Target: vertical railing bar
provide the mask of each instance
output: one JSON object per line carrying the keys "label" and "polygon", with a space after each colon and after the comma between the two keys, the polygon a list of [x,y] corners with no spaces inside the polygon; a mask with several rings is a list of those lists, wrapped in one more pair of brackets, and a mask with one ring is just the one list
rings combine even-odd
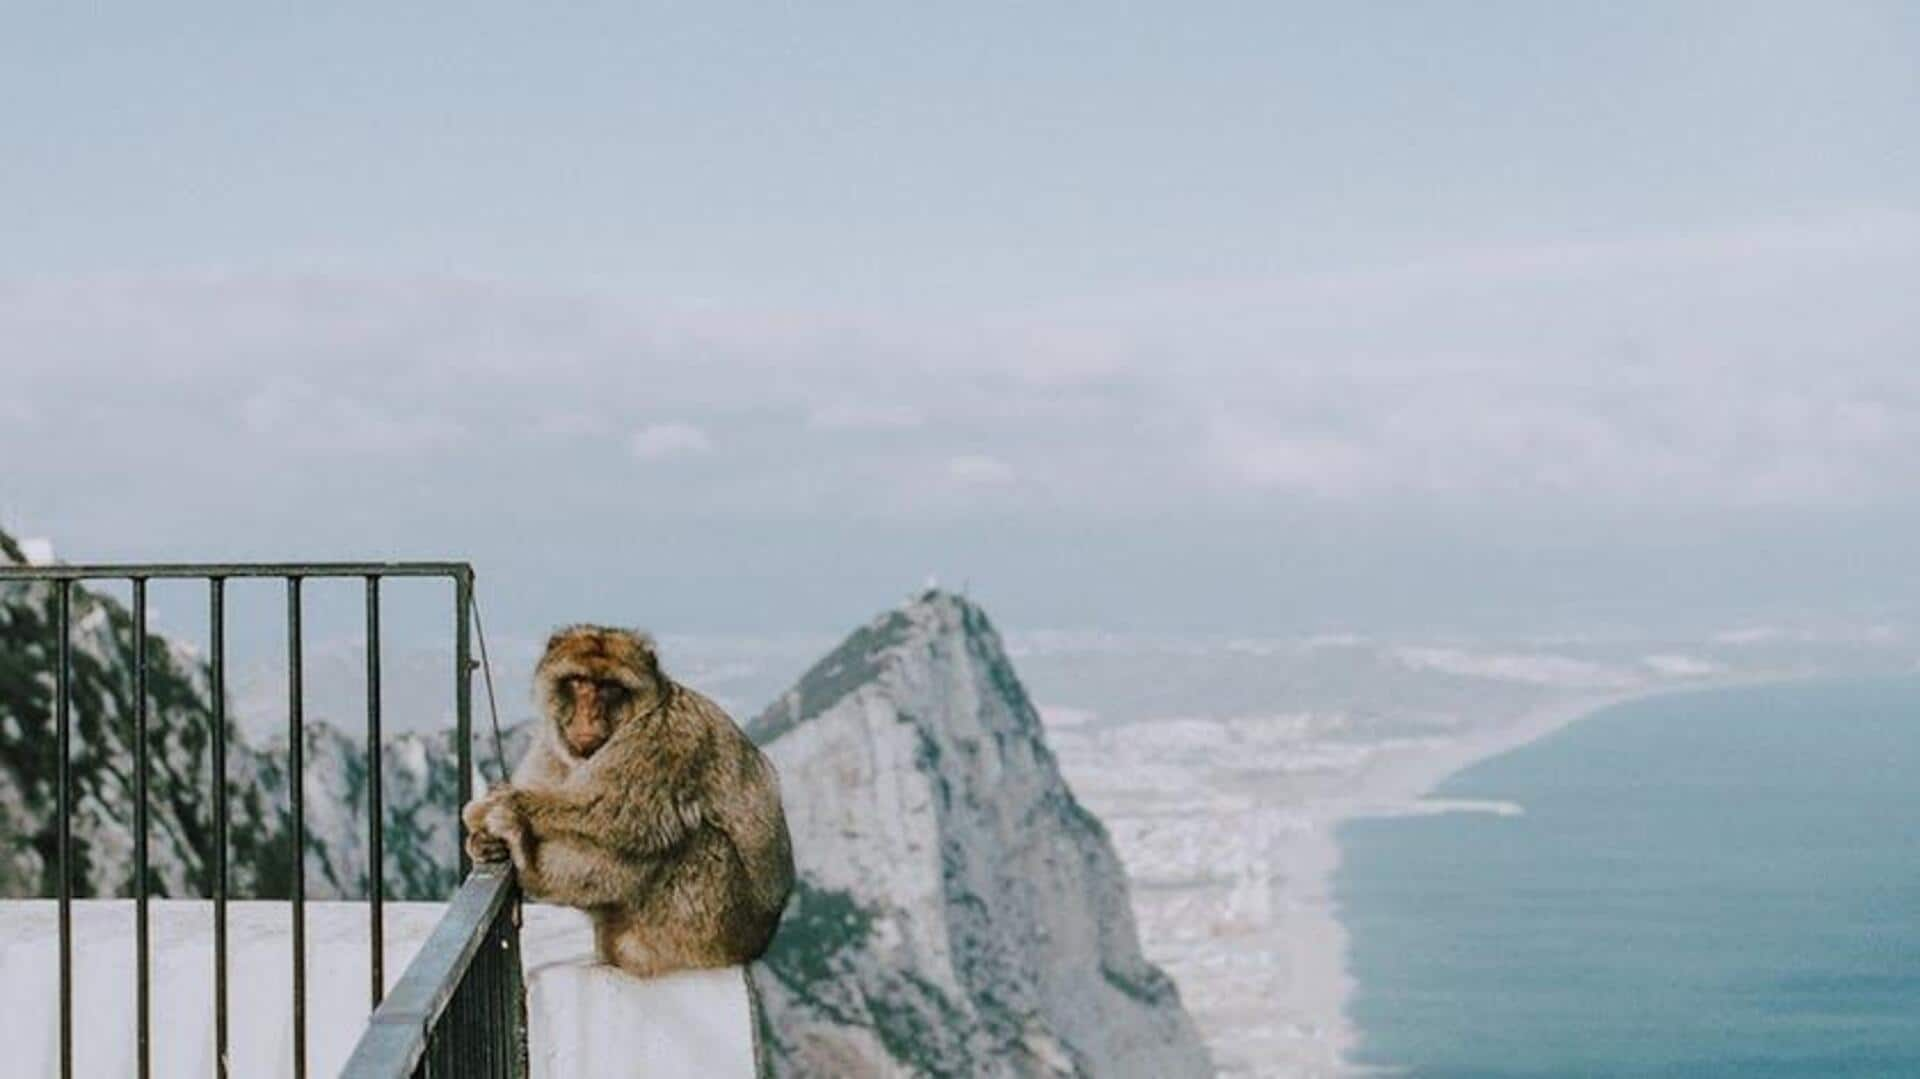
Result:
{"label": "vertical railing bar", "polygon": [[507,919],[511,918],[514,909],[511,903],[503,913],[498,935],[498,946],[500,950],[500,975],[496,992],[498,1015],[496,1029],[500,1030],[503,1041],[503,1061],[500,1075],[512,1079],[517,1075],[517,1025],[515,1021],[511,974],[513,965],[518,963],[518,956],[513,949]]}
{"label": "vertical railing bar", "polygon": [[57,797],[59,965],[59,1036],[60,1074],[63,1079],[73,1078],[72,872],[71,795],[71,607],[72,581],[59,581],[56,587],[56,620],[57,631],[55,700],[57,755],[56,781]]}
{"label": "vertical railing bar", "polygon": [[229,1072],[228,960],[227,951],[228,844],[226,689],[224,614],[224,577],[209,577],[209,627],[211,698],[213,734],[214,902],[214,941],[215,1075],[220,1079],[227,1079]]}
{"label": "vertical railing bar", "polygon": [[453,1029],[455,1054],[460,1073],[464,1076],[478,1074],[478,1056],[472,1033],[474,1024],[471,993],[459,991],[470,987],[473,971],[470,967],[454,997],[454,1024]]}
{"label": "vertical railing bar", "polygon": [[383,801],[381,704],[380,577],[370,574],[366,579],[367,770],[369,786],[369,852],[368,875],[370,903],[370,985],[371,1006],[377,1008],[384,994],[384,914]]}
{"label": "vertical railing bar", "polygon": [[[476,1044],[478,1074],[492,1079],[494,1072],[493,1030],[489,1026],[489,1016],[487,1006],[487,981],[475,982],[471,989],[474,999],[471,1036]],[[487,978],[492,964],[483,962],[480,974],[483,979]]]}
{"label": "vertical railing bar", "polygon": [[462,1027],[466,1052],[465,1069],[467,1074],[485,1076],[485,1057],[483,1040],[477,1036],[480,1025],[478,1010],[477,983],[469,980],[482,972],[478,968],[484,966],[484,956],[476,956],[476,968],[470,968],[469,978],[461,987],[465,997]]}
{"label": "vertical railing bar", "polygon": [[150,1075],[151,1000],[150,969],[148,798],[149,792],[149,720],[147,694],[147,579],[135,576],[132,580],[133,596],[134,722],[135,731],[134,796],[135,899],[137,1000],[136,1004],[138,1075],[143,1079]]}
{"label": "vertical railing bar", "polygon": [[500,991],[503,980],[500,959],[501,941],[496,918],[495,924],[489,927],[488,948],[492,960],[489,965],[489,977],[485,986],[486,996],[486,1034],[493,1047],[493,1061],[490,1066],[490,1075],[496,1079],[506,1073],[507,1055],[504,1051],[504,1011]]}
{"label": "vertical railing bar", "polygon": [[493,1024],[492,994],[491,990],[494,978],[492,926],[489,922],[482,948],[478,972],[480,980],[473,986],[476,998],[476,1038],[481,1046],[481,1074],[489,1079],[494,1079],[497,1073],[497,1054],[495,1048],[495,1028]]}
{"label": "vertical railing bar", "polygon": [[512,1079],[515,1073],[515,1025],[512,1019],[512,1001],[510,993],[511,984],[507,964],[517,962],[517,956],[511,951],[505,931],[500,934],[499,947],[501,951],[501,968],[496,994],[498,1014],[497,1026],[503,1040],[503,1061],[500,1074],[507,1079]]}
{"label": "vertical railing bar", "polygon": [[505,1056],[501,1074],[509,1079],[519,1079],[519,1027],[515,1004],[513,975],[520,959],[514,948],[513,920],[517,917],[518,903],[517,896],[503,910],[498,929],[499,947],[501,951],[501,970],[500,983],[497,993],[499,1012],[498,1026],[503,1032]]}
{"label": "vertical railing bar", "polygon": [[498,944],[496,923],[489,923],[484,947],[488,958],[483,972],[485,979],[477,988],[480,994],[482,1038],[486,1045],[486,1075],[491,1079],[498,1079],[504,1058],[500,1051],[497,997],[498,973]]}
{"label": "vertical railing bar", "polygon": [[492,1065],[488,1022],[486,989],[489,972],[488,928],[483,928],[481,945],[470,971],[469,984],[463,987],[473,997],[468,1036],[472,1041],[474,1046],[474,1074],[490,1077]]}
{"label": "vertical railing bar", "polygon": [[480,973],[483,980],[474,986],[477,1006],[476,1037],[482,1047],[482,1074],[489,1079],[496,1079],[498,1072],[497,1032],[493,1007],[493,986],[497,969],[492,927],[491,923],[487,928]]}
{"label": "vertical railing bar", "polygon": [[449,1002],[449,1007],[443,1021],[447,1029],[448,1061],[455,1073],[463,1076],[472,1073],[471,1058],[471,1048],[467,1035],[470,1023],[470,998],[459,991],[473,973],[471,965],[462,975]]}
{"label": "vertical railing bar", "polygon": [[[485,970],[480,971],[487,980],[474,986],[474,1022],[474,1037],[480,1041],[480,1066],[484,1067],[482,1074],[491,1079],[499,1076],[499,1029],[493,1025],[493,975],[492,948],[488,948],[488,963]],[[488,933],[488,945],[492,945],[492,933]]]}
{"label": "vertical railing bar", "polygon": [[[503,942],[507,966],[504,978],[503,999],[506,1012],[504,1024],[508,1032],[510,1057],[507,1072],[509,1079],[528,1079],[527,1033],[522,1006],[521,962],[522,958],[516,928],[508,930]],[[517,899],[513,910],[517,919]]]}
{"label": "vertical railing bar", "polygon": [[[514,967],[520,962],[507,924],[503,922],[500,937],[502,968],[499,993],[500,1009],[500,1028],[505,1032],[506,1060],[501,1073],[509,1079],[515,1079],[519,1075],[518,1062],[519,1026],[516,1020],[512,978]],[[510,905],[504,917],[511,918],[515,907]]]}
{"label": "vertical railing bar", "polygon": [[471,567],[464,569],[455,576],[455,677],[457,757],[459,770],[456,838],[459,845],[457,861],[460,879],[464,879],[471,867],[466,851],[464,822],[459,811],[472,799],[471,676],[470,610],[473,584]]}
{"label": "vertical railing bar", "polygon": [[306,972],[304,902],[304,733],[303,726],[301,578],[290,576],[287,580],[288,612],[289,729],[290,748],[289,793],[292,821],[291,896],[293,1025],[293,1063],[295,1079],[304,1079],[306,1072]]}
{"label": "vertical railing bar", "polygon": [[504,1050],[507,1043],[503,1036],[506,1029],[504,1004],[501,991],[504,980],[501,959],[501,948],[503,941],[499,932],[499,921],[497,918],[488,933],[488,949],[492,959],[489,965],[490,976],[486,985],[487,1015],[486,1024],[487,1036],[492,1044],[494,1061],[489,1072],[494,1077],[504,1076],[507,1070],[508,1053]]}
{"label": "vertical railing bar", "polygon": [[456,993],[456,1001],[459,1006],[458,1025],[456,1029],[461,1058],[461,1070],[463,1075],[483,1075],[483,1062],[474,1033],[478,1025],[475,1013],[472,991],[482,957],[476,954],[474,963],[463,976]]}
{"label": "vertical railing bar", "polygon": [[510,903],[510,934],[509,941],[511,956],[508,972],[514,1059],[513,1073],[514,1079],[528,1079],[531,1073],[530,1056],[530,1037],[526,990],[524,959],[524,944],[519,934],[524,927],[524,894],[516,887]]}
{"label": "vertical railing bar", "polygon": [[474,967],[470,968],[468,979],[462,988],[468,997],[465,1024],[465,1037],[469,1045],[468,1060],[468,1070],[470,1074],[486,1076],[486,1058],[484,1042],[478,1035],[482,1020],[479,1013],[479,998],[476,992],[481,983],[472,979],[484,976],[485,957],[483,944],[480,955],[476,955]]}

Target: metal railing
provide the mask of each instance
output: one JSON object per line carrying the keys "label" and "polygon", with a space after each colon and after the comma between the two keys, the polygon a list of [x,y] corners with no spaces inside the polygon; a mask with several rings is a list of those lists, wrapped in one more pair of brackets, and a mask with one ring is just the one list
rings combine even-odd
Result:
{"label": "metal railing", "polygon": [[474,869],[454,897],[440,922],[386,999],[379,1006],[342,1072],[342,1079],[524,1079],[528,1072],[524,984],[518,945],[520,902],[509,868],[485,864]]}
{"label": "metal railing", "polygon": [[[60,1076],[74,1076],[72,754],[73,592],[81,580],[122,580],[131,582],[134,755],[133,765],[137,1060],[140,1079],[150,1076],[151,1015],[148,806],[150,763],[147,584],[154,579],[200,579],[208,582],[212,767],[215,1072],[224,1079],[228,1072],[228,833],[225,584],[235,578],[279,578],[286,584],[289,761],[288,794],[291,822],[292,1064],[297,1079],[306,1077],[305,839],[302,584],[309,578],[364,579],[366,620],[370,987],[374,1018],[354,1060],[363,1068],[354,1075],[524,1075],[525,1027],[517,944],[517,900],[509,874],[485,871],[469,876],[420,958],[404,974],[392,998],[383,1003],[384,875],[382,838],[380,584],[386,578],[448,578],[454,585],[454,688],[459,802],[472,798],[471,707],[473,568],[464,562],[152,564],[0,566],[0,581],[46,582],[55,588],[54,714],[58,763],[56,771]],[[411,1051],[412,1042],[395,1032],[417,1021],[420,1050],[398,1070],[386,1065],[405,1056],[378,1055],[381,1044]],[[461,1060],[500,1060],[502,1071],[436,1070],[429,1066],[447,1053]],[[457,826],[458,865],[465,874],[464,829]],[[489,1045],[477,1048],[474,1028],[484,1023]]]}

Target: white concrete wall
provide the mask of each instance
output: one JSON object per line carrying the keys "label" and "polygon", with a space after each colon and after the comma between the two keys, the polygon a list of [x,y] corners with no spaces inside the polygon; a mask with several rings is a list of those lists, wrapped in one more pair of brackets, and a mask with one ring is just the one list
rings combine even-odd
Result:
{"label": "white concrete wall", "polygon": [[591,928],[584,913],[568,908],[529,904],[521,934],[527,982],[533,1079],[607,1079],[631,1077],[709,1079],[754,1079],[753,1020],[744,972],[740,969],[685,972],[643,982],[594,961]]}
{"label": "white concrete wall", "polygon": [[[568,909],[529,905],[523,930],[534,1076],[549,1079],[649,1076],[753,1076],[752,1017],[744,976],[740,970],[693,972],[644,983],[592,962],[591,932],[583,914]],[[150,905],[153,1074],[160,1079],[213,1075],[212,906],[204,901],[155,901]],[[229,906],[231,1074],[252,1079],[291,1078],[291,971],[289,906],[281,902],[236,902]],[[131,901],[75,902],[75,1074],[105,1077],[132,1075],[135,1069],[134,915]],[[6,901],[0,912],[0,1076],[38,1077],[58,1075],[57,906],[52,901]],[[307,904],[308,1056],[311,1076],[336,1075],[360,1034],[369,1010],[366,904],[317,902]],[[392,903],[386,906],[385,977],[391,986],[439,919],[440,904]]]}

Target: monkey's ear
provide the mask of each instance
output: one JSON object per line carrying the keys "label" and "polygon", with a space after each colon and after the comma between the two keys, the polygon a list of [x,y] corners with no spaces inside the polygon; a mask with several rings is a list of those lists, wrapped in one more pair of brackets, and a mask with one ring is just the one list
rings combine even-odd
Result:
{"label": "monkey's ear", "polygon": [[639,651],[648,674],[657,681],[664,678],[664,672],[659,657],[656,641],[648,632],[636,628],[627,631]]}

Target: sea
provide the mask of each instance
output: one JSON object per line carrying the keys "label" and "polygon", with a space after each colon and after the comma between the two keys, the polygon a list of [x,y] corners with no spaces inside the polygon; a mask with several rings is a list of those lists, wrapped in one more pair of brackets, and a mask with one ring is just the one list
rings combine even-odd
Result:
{"label": "sea", "polygon": [[1344,862],[1335,885],[1358,987],[1350,1011],[1361,1035],[1354,1062],[1369,1070],[1423,1076],[1920,1076],[1920,677],[1783,684],[1671,694],[1610,707],[1545,738],[1453,775],[1434,797],[1516,802],[1519,816],[1474,812],[1351,821],[1339,830]]}

